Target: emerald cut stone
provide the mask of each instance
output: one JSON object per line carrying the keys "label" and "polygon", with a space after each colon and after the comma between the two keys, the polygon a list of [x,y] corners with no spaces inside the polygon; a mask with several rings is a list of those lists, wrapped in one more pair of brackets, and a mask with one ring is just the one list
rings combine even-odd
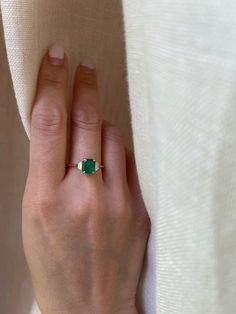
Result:
{"label": "emerald cut stone", "polygon": [[92,159],[86,159],[82,161],[82,172],[87,174],[91,174],[95,172],[95,166],[96,162]]}

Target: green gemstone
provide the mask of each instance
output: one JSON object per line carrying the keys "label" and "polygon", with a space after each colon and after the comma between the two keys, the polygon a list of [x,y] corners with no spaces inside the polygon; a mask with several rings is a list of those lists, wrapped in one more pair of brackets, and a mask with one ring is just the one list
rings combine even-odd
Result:
{"label": "green gemstone", "polygon": [[96,162],[92,159],[85,159],[87,160],[83,160],[82,163],[82,172],[87,174],[91,174],[95,172],[95,166]]}

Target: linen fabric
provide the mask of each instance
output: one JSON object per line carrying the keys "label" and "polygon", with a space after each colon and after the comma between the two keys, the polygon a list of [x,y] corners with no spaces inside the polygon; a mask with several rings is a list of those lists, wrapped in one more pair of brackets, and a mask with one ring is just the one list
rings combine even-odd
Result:
{"label": "linen fabric", "polygon": [[27,172],[28,156],[28,139],[25,134],[19,115],[17,113],[17,108],[11,81],[5,48],[0,14],[0,314],[22,314],[29,313],[29,309],[32,304],[32,289],[30,285],[29,276],[26,265],[23,252],[21,234],[21,200]]}
{"label": "linen fabric", "polygon": [[[117,110],[119,118],[126,109],[125,120],[128,124],[128,113],[130,109],[134,147],[140,183],[144,200],[152,222],[152,227],[138,295],[140,313],[151,314],[234,314],[236,310],[236,271],[235,267],[236,253],[236,125],[236,96],[235,92],[236,66],[236,3],[232,0],[222,1],[204,0],[180,0],[176,1],[162,0],[123,0],[122,9],[120,1],[102,1],[24,0],[2,0],[1,5],[7,54],[20,115],[27,134],[30,138],[29,123],[38,67],[42,56],[51,42],[59,41],[66,47],[73,70],[78,59],[84,54],[92,57],[101,73],[102,105],[108,117],[112,111]],[[126,65],[128,73],[128,98],[126,92]],[[38,309],[35,303],[31,313],[36,313]],[[129,130],[125,123],[120,122],[124,130]],[[123,42],[127,57],[123,57]],[[124,33],[122,29],[121,17],[124,23]]]}

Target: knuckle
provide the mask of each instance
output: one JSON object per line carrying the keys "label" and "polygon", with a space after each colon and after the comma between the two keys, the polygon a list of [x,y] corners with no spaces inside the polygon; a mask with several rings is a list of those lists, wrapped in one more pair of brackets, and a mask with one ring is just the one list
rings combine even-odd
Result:
{"label": "knuckle", "polygon": [[52,210],[55,208],[55,200],[54,202],[53,198],[50,198],[46,196],[40,199],[39,199],[36,206],[38,215],[45,220],[45,218],[47,219]]}
{"label": "knuckle", "polygon": [[57,72],[49,71],[51,72],[47,72],[40,76],[39,79],[38,83],[39,87],[48,87],[59,88],[63,88],[65,84],[65,82],[61,75],[60,76]]}
{"label": "knuckle", "polygon": [[116,204],[119,204],[119,206],[117,206],[116,210],[112,210],[112,214],[114,217],[115,218],[122,222],[128,222],[132,223],[133,217],[132,211],[127,201],[120,199],[120,201]]}
{"label": "knuckle", "polygon": [[150,232],[151,228],[151,221],[149,216],[146,210],[138,214],[137,223],[137,227],[139,232],[143,233],[144,232],[145,234]]}
{"label": "knuckle", "polygon": [[95,74],[93,73],[84,73],[84,72],[80,74],[78,79],[80,84],[81,84],[87,87],[92,88],[93,88],[93,89],[97,87],[97,79]]}
{"label": "knuckle", "polygon": [[80,129],[92,130],[96,131],[100,129],[101,128],[102,120],[99,113],[95,112],[90,112],[79,110],[73,110],[72,112],[72,116],[71,118],[73,126]]}
{"label": "knuckle", "polygon": [[42,106],[39,105],[34,107],[36,108],[33,110],[32,117],[32,127],[38,130],[46,133],[53,134],[57,133],[63,126],[65,122],[65,113],[64,113],[58,108],[54,106],[50,105],[46,106],[45,104]]}
{"label": "knuckle", "polygon": [[52,219],[49,217],[53,217],[52,212],[55,208],[56,207],[56,203],[54,197],[49,192],[48,195],[45,194],[41,196],[35,197],[35,196],[30,199],[25,198],[23,201],[23,206],[24,216],[26,217],[27,221],[30,225],[36,226],[40,226],[44,223],[50,221]]}
{"label": "knuckle", "polygon": [[99,206],[99,201],[101,198],[101,196],[102,192],[101,187],[98,182],[94,181],[89,181],[84,189],[84,194],[86,195],[85,200],[85,204],[89,205],[91,208],[91,206],[94,208]]}
{"label": "knuckle", "polygon": [[83,201],[79,209],[79,211],[77,211],[77,213],[79,220],[85,220],[89,219],[89,218],[91,215],[91,209],[93,206],[93,204],[91,202],[87,201]]}
{"label": "knuckle", "polygon": [[116,127],[107,127],[105,131],[104,136],[105,138],[116,143],[124,144],[124,137],[120,129]]}
{"label": "knuckle", "polygon": [[83,221],[89,221],[94,214],[98,212],[98,205],[90,199],[89,199],[82,201],[82,203],[80,205],[79,210],[76,211],[76,213],[77,217],[80,222]]}
{"label": "knuckle", "polygon": [[[102,193],[101,187],[97,182],[93,181],[88,181],[90,182],[84,182],[84,186],[82,188],[82,193],[83,197],[81,199],[80,208],[79,212],[84,216],[90,215],[95,212],[97,213],[100,206],[101,195]],[[75,208],[77,208],[79,204],[75,204]]]}
{"label": "knuckle", "polygon": [[54,197],[50,195],[50,196],[45,194],[45,195],[42,196],[37,199],[36,203],[38,206],[39,210],[48,210],[52,208],[53,206],[54,208],[55,200],[54,202]]}

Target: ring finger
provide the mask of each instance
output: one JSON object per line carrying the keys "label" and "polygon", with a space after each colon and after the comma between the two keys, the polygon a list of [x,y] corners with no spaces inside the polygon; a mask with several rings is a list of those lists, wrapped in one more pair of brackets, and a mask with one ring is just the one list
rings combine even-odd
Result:
{"label": "ring finger", "polygon": [[[71,114],[71,126],[72,130],[71,134],[72,138],[71,145],[71,156],[70,163],[76,164],[86,158],[95,159],[100,165],[101,161],[101,141],[102,121],[100,113],[97,77],[95,69],[88,61],[83,61],[78,67],[76,72],[74,84],[73,99]],[[95,176],[102,178],[100,170],[91,176],[97,175]],[[82,171],[80,175],[84,175]],[[75,176],[79,176],[77,172]],[[71,171],[74,173],[77,171]]]}

